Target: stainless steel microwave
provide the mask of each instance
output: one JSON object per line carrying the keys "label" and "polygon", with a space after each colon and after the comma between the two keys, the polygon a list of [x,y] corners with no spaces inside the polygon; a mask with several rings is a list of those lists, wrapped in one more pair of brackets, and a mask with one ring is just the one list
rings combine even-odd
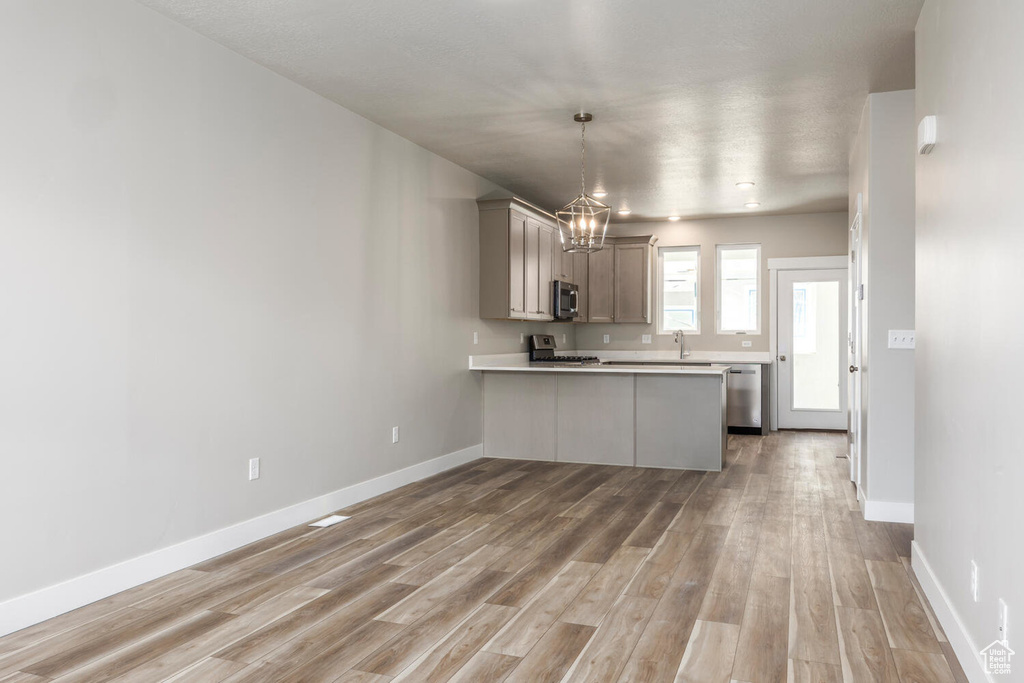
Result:
{"label": "stainless steel microwave", "polygon": [[578,315],[579,297],[578,286],[568,282],[555,280],[553,283],[553,290],[554,300],[553,305],[554,319],[559,320],[574,320]]}

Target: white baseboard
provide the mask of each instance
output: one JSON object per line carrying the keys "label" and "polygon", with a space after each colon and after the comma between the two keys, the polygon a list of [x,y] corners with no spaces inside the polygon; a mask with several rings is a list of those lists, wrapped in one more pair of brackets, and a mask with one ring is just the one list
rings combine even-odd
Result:
{"label": "white baseboard", "polygon": [[865,498],[862,505],[864,518],[869,521],[875,521],[905,523],[914,523],[914,504],[880,501],[875,501]]}
{"label": "white baseboard", "polygon": [[196,537],[0,603],[0,636],[5,635],[211,558],[345,507],[482,457],[482,443],[420,463]]}
{"label": "white baseboard", "polygon": [[930,604],[932,609],[957,657],[970,683],[994,683],[993,677],[987,673],[977,645],[967,632],[960,618],[932,570],[917,542],[913,540],[911,563],[922,589]]}

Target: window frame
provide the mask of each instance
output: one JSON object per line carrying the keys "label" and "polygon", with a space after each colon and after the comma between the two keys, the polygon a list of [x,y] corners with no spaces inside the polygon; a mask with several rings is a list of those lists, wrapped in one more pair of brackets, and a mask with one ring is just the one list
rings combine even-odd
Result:
{"label": "window frame", "polygon": [[695,320],[695,331],[684,330],[684,334],[695,336],[700,336],[702,327],[701,322],[701,245],[666,245],[657,247],[657,295],[656,299],[657,309],[657,335],[666,336],[674,335],[677,330],[673,329],[669,330],[664,328],[664,277],[663,256],[664,252],[696,252],[696,280],[695,299],[696,303]]}
{"label": "window frame", "polygon": [[[762,245],[758,243],[736,243],[734,244],[716,244],[715,277],[715,301],[716,333],[720,335],[741,335],[756,336],[762,334],[763,285],[762,270]],[[721,309],[722,301],[722,257],[724,251],[756,250],[756,299],[755,328],[751,330],[723,330],[722,325],[722,313]]]}

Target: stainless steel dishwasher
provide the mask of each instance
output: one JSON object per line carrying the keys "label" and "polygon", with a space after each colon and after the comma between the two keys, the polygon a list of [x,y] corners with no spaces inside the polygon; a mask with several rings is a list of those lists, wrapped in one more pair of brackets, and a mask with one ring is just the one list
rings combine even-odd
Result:
{"label": "stainless steel dishwasher", "polygon": [[762,426],[762,364],[730,364],[727,380],[727,423],[728,427],[760,434]]}

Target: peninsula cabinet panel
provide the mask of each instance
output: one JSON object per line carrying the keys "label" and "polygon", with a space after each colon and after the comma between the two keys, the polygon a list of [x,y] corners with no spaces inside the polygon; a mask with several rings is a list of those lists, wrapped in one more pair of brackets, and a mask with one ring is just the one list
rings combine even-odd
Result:
{"label": "peninsula cabinet panel", "polygon": [[588,322],[595,323],[608,323],[615,322],[614,316],[615,272],[615,249],[607,247],[607,241],[605,248],[589,254],[588,291]]}
{"label": "peninsula cabinet panel", "polygon": [[594,463],[632,466],[634,462],[634,431],[633,426],[634,380],[632,375],[582,375],[560,374],[558,378],[557,397],[557,460],[562,462]]}
{"label": "peninsula cabinet panel", "polygon": [[721,376],[691,376],[682,381],[673,376],[639,375],[636,379],[636,457],[637,466],[721,471],[723,465],[726,447],[725,394],[725,379]]}
{"label": "peninsula cabinet panel", "polygon": [[490,458],[504,458],[554,461],[556,449],[556,378],[555,374],[527,373],[485,373],[483,385],[484,405],[484,456]]}

